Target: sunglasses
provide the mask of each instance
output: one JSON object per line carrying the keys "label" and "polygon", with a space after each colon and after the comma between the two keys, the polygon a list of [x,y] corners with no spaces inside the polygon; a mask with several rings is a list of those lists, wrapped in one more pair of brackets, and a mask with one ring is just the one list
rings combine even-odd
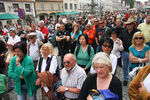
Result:
{"label": "sunglasses", "polygon": [[111,45],[107,45],[103,44],[104,47],[107,48],[105,47],[111,48]]}
{"label": "sunglasses", "polygon": [[33,39],[35,37],[29,37],[29,39]]}
{"label": "sunglasses", "polygon": [[70,61],[64,61],[63,64],[67,64],[65,63],[70,64]]}
{"label": "sunglasses", "polygon": [[140,39],[138,40],[140,40],[144,38],[142,37],[135,37],[136,40]]}

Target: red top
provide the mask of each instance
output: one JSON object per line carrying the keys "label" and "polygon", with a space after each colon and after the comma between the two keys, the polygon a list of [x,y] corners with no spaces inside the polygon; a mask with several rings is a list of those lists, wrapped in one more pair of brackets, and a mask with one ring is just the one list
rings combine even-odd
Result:
{"label": "red top", "polygon": [[41,32],[45,35],[46,33],[45,39],[49,38],[48,37],[48,33],[49,34],[48,28],[44,27],[41,29]]}
{"label": "red top", "polygon": [[85,29],[83,33],[88,35],[89,39],[88,38],[88,43],[91,44],[93,43],[95,36],[95,34],[93,30],[92,29],[88,30],[86,28],[86,31]]}

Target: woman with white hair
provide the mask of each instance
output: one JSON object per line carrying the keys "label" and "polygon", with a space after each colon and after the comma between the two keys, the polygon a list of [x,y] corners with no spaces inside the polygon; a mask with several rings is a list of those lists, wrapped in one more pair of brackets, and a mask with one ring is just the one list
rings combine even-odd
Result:
{"label": "woman with white hair", "polygon": [[[37,93],[37,99],[39,100],[47,100],[52,99],[52,92],[53,88],[52,90],[54,84],[56,80],[56,77],[55,77],[58,65],[57,61],[57,57],[55,55],[54,49],[52,45],[53,44],[47,43],[46,43],[42,45],[41,49],[41,53],[42,55],[39,60],[38,63],[36,70],[36,75],[37,73],[38,78],[36,82],[36,85],[39,86],[41,85],[41,88],[43,88],[43,95],[40,88],[39,90],[38,88]],[[43,99],[39,99],[41,98],[41,95],[38,94],[42,94],[42,98]],[[51,93],[50,95],[48,94]]]}
{"label": "woman with white hair", "polygon": [[[103,52],[99,52],[101,53],[97,53],[94,57],[92,61],[92,65],[95,70],[96,70],[96,74],[94,74],[88,77],[87,78],[84,82],[80,92],[79,99],[80,100],[95,100],[95,97],[97,96],[102,99],[99,100],[113,99],[116,100],[122,100],[122,86],[120,80],[116,77],[111,74],[112,68],[112,64],[108,54],[107,54]],[[90,93],[93,92],[95,93]],[[97,94],[99,95],[95,95],[96,94]]]}

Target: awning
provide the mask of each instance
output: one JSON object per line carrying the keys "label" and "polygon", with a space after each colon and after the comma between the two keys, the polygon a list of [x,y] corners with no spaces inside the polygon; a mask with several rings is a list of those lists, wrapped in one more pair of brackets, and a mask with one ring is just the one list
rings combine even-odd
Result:
{"label": "awning", "polygon": [[0,20],[15,19],[19,19],[19,16],[14,14],[6,13],[4,14],[0,14]]}
{"label": "awning", "polygon": [[77,14],[81,12],[73,11],[71,12],[64,12],[56,13],[56,15],[66,15]]}

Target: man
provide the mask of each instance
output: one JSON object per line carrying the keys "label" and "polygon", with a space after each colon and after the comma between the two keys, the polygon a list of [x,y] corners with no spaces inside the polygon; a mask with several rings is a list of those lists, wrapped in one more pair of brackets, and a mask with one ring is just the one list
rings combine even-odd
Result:
{"label": "man", "polygon": [[28,34],[28,37],[30,42],[29,42],[27,47],[28,51],[28,55],[32,57],[34,64],[34,68],[36,68],[38,60],[40,56],[40,49],[43,44],[41,41],[37,40],[37,36],[36,38],[37,34],[34,32],[30,32],[32,33]]}
{"label": "man", "polygon": [[125,31],[124,29],[120,37],[123,43],[124,51],[122,52],[123,66],[124,81],[123,84],[125,86],[127,86],[129,77],[129,73],[128,72],[130,63],[129,60],[129,52],[128,48],[131,46],[132,42],[132,38],[135,32],[140,31],[135,28],[135,23],[134,19],[129,18],[127,22],[126,23],[125,21],[126,27]]}
{"label": "man", "polygon": [[63,24],[61,24],[61,30],[56,33],[56,40],[58,43],[59,54],[61,55],[62,60],[63,62],[63,58],[66,53],[69,53],[69,46],[70,40],[70,36],[69,32],[65,30],[65,25]]}
{"label": "man", "polygon": [[57,25],[64,23],[62,22],[62,18],[60,16],[58,19],[58,22],[55,26],[55,31],[57,29]]}
{"label": "man", "polygon": [[106,26],[105,22],[104,24],[104,19],[100,19],[99,24],[99,28],[96,29],[95,38],[96,43],[97,47],[96,52],[98,52],[102,51],[101,45],[102,45],[103,40],[105,37],[109,37],[110,36],[110,32],[111,32],[110,28]]}
{"label": "man", "polygon": [[91,22],[92,16],[93,15],[89,14],[87,19],[84,24],[86,26],[88,24],[92,25],[91,24]]}
{"label": "man", "polygon": [[67,19],[67,25],[66,23],[65,28],[70,34],[72,31],[72,22],[68,17]]}
{"label": "man", "polygon": [[57,92],[62,93],[64,93],[65,98],[68,100],[77,100],[78,96],[79,96],[80,90],[84,81],[86,78],[86,74],[84,70],[82,68],[77,65],[75,56],[73,54],[69,53],[70,54],[66,54],[64,57],[63,64],[64,64],[64,68],[62,70],[61,74],[62,86],[60,86],[57,90]]}
{"label": "man", "polygon": [[20,40],[26,43],[27,39],[26,37],[26,33],[24,31],[22,26],[20,25],[18,25],[18,29],[17,27],[18,31],[17,35],[22,39]]}
{"label": "man", "polygon": [[147,15],[146,20],[146,22],[144,23],[139,24],[137,28],[143,32],[141,33],[143,33],[146,40],[146,43],[150,42],[150,15]]}
{"label": "man", "polygon": [[44,42],[44,37],[43,33],[39,31],[36,29],[36,26],[33,22],[31,25],[31,30],[32,32],[36,32],[37,36],[37,40],[38,39],[43,42]]}
{"label": "man", "polygon": [[40,24],[39,25],[41,30],[40,30],[43,34],[45,38],[44,44],[45,43],[46,43],[48,39],[48,33],[49,35],[48,27],[47,29],[44,25],[44,21],[40,21]]}
{"label": "man", "polygon": [[122,26],[122,22],[120,18],[117,18],[116,21],[116,27],[115,28],[117,32],[117,37],[120,37],[121,34],[124,29]]}

